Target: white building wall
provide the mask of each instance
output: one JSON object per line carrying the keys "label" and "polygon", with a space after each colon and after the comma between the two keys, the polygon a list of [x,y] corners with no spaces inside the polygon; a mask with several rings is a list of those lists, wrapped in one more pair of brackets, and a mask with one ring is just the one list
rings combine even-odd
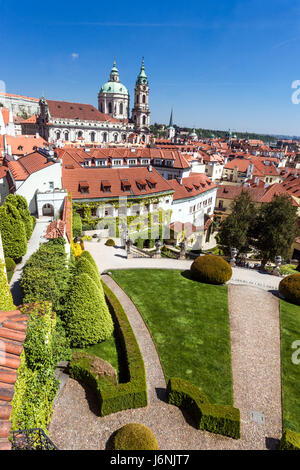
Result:
{"label": "white building wall", "polygon": [[172,208],[172,213],[171,222],[191,223],[197,226],[204,226],[204,216],[205,214],[209,215],[213,214],[214,209],[216,201],[217,188],[213,188],[213,189],[200,194],[200,195],[190,198],[182,199],[173,201]]}
{"label": "white building wall", "polygon": [[54,189],[62,189],[61,170],[61,161],[54,164],[36,172],[32,174],[24,181],[17,185],[16,193],[25,197],[28,203],[29,209],[32,214],[36,214],[37,210],[36,199],[36,192],[38,191],[43,192],[53,190],[50,183],[54,183],[53,184]]}

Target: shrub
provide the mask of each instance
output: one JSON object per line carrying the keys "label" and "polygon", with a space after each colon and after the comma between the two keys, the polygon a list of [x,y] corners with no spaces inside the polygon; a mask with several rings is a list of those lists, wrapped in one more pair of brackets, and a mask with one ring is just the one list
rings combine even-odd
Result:
{"label": "shrub", "polygon": [[114,247],[115,245],[115,241],[112,239],[108,239],[105,243],[106,246],[110,246]]}
{"label": "shrub", "polygon": [[27,200],[23,196],[11,194],[7,196],[5,200],[5,204],[9,203],[15,206],[18,210],[23,221],[26,233],[27,240],[29,240],[32,234],[33,228],[32,218],[28,207]]}
{"label": "shrub", "polygon": [[5,257],[5,263],[7,272],[8,271],[14,271],[14,270],[16,266],[16,264],[13,259],[9,258],[8,256],[6,259]]}
{"label": "shrub", "polygon": [[0,229],[2,237],[3,247],[5,257],[9,257],[16,261],[20,260],[25,254],[27,250],[27,241],[25,227],[19,212],[17,208],[13,205],[9,203],[5,203],[0,209]]}
{"label": "shrub", "polygon": [[297,305],[300,305],[300,273],[298,273],[287,276],[280,281],[279,288],[279,292],[289,301]]}
{"label": "shrub", "polygon": [[113,450],[158,450],[159,448],[156,438],[152,431],[147,427],[141,424],[137,423],[128,423],[118,430],[114,436],[112,443]]}
{"label": "shrub", "polygon": [[0,310],[7,311],[11,311],[16,309],[15,305],[14,305],[7,278],[4,271],[4,266],[0,259]]}
{"label": "shrub", "polygon": [[195,425],[199,429],[223,435],[237,439],[240,438],[240,414],[239,410],[229,405],[211,404],[203,393],[195,386],[193,384],[178,378],[171,378],[168,383],[167,387],[168,403],[173,404],[186,410],[191,414],[195,421]]}
{"label": "shrub", "polygon": [[300,450],[300,434],[295,432],[288,429],[284,429],[282,437],[280,443],[280,450]]}
{"label": "shrub", "polygon": [[137,248],[142,249],[143,249],[144,241],[143,239],[139,237],[139,238],[136,239],[136,244]]}
{"label": "shrub", "polygon": [[124,351],[124,356],[127,361],[129,380],[127,383],[121,383],[116,386],[104,378],[100,380],[91,370],[91,365],[87,354],[83,354],[80,359],[73,358],[69,368],[71,377],[89,384],[93,388],[97,395],[99,402],[99,407],[100,415],[103,416],[123,410],[142,407],[147,405],[147,390],[145,370],[143,359],[139,347],[128,319],[120,303],[112,291],[103,283],[103,288],[109,304],[112,315],[114,316],[116,333],[119,339],[121,347]]}
{"label": "shrub", "polygon": [[80,215],[78,213],[74,212],[72,216],[73,232],[73,237],[80,237],[82,234],[82,223]]}
{"label": "shrub", "polygon": [[206,255],[196,258],[191,267],[191,273],[193,278],[198,281],[213,284],[224,284],[230,279],[232,275],[232,271],[231,267],[228,262],[221,257],[214,255]]}
{"label": "shrub", "polygon": [[36,217],[35,216],[31,216],[32,224],[32,229],[33,231],[36,225]]}
{"label": "shrub", "polygon": [[66,325],[66,329],[71,341],[71,344],[76,347],[84,347],[91,344],[95,344],[110,337],[113,331],[113,322],[107,306],[103,292],[99,288],[93,279],[83,272],[82,274],[74,276],[73,282],[67,297],[64,314]]}

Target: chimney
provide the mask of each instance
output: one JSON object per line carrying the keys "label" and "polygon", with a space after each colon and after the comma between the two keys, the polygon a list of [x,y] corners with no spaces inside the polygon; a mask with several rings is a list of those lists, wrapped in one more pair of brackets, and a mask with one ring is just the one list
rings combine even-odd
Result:
{"label": "chimney", "polygon": [[38,132],[37,131],[35,138],[36,136],[36,140],[37,139],[40,137]]}
{"label": "chimney", "polygon": [[149,165],[148,167],[148,171],[151,172],[152,172],[152,165]]}

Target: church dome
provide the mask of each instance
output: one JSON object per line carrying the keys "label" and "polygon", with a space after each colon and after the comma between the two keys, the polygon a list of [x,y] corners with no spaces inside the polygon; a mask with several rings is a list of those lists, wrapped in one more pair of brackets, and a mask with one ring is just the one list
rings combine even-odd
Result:
{"label": "church dome", "polygon": [[115,81],[108,81],[101,87],[100,92],[101,93],[113,93],[117,94],[128,95],[129,94],[127,89],[121,82]]}

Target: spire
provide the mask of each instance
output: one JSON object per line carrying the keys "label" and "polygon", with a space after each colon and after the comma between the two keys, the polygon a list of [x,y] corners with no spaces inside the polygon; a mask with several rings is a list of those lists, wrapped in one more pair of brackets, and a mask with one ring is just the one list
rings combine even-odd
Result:
{"label": "spire", "polygon": [[145,72],[144,60],[144,56],[142,59],[142,62],[140,72],[137,78],[137,82],[136,83],[142,84],[146,84],[148,83],[147,76]]}
{"label": "spire", "polygon": [[169,125],[169,127],[173,127],[173,109],[172,107],[171,111]]}

